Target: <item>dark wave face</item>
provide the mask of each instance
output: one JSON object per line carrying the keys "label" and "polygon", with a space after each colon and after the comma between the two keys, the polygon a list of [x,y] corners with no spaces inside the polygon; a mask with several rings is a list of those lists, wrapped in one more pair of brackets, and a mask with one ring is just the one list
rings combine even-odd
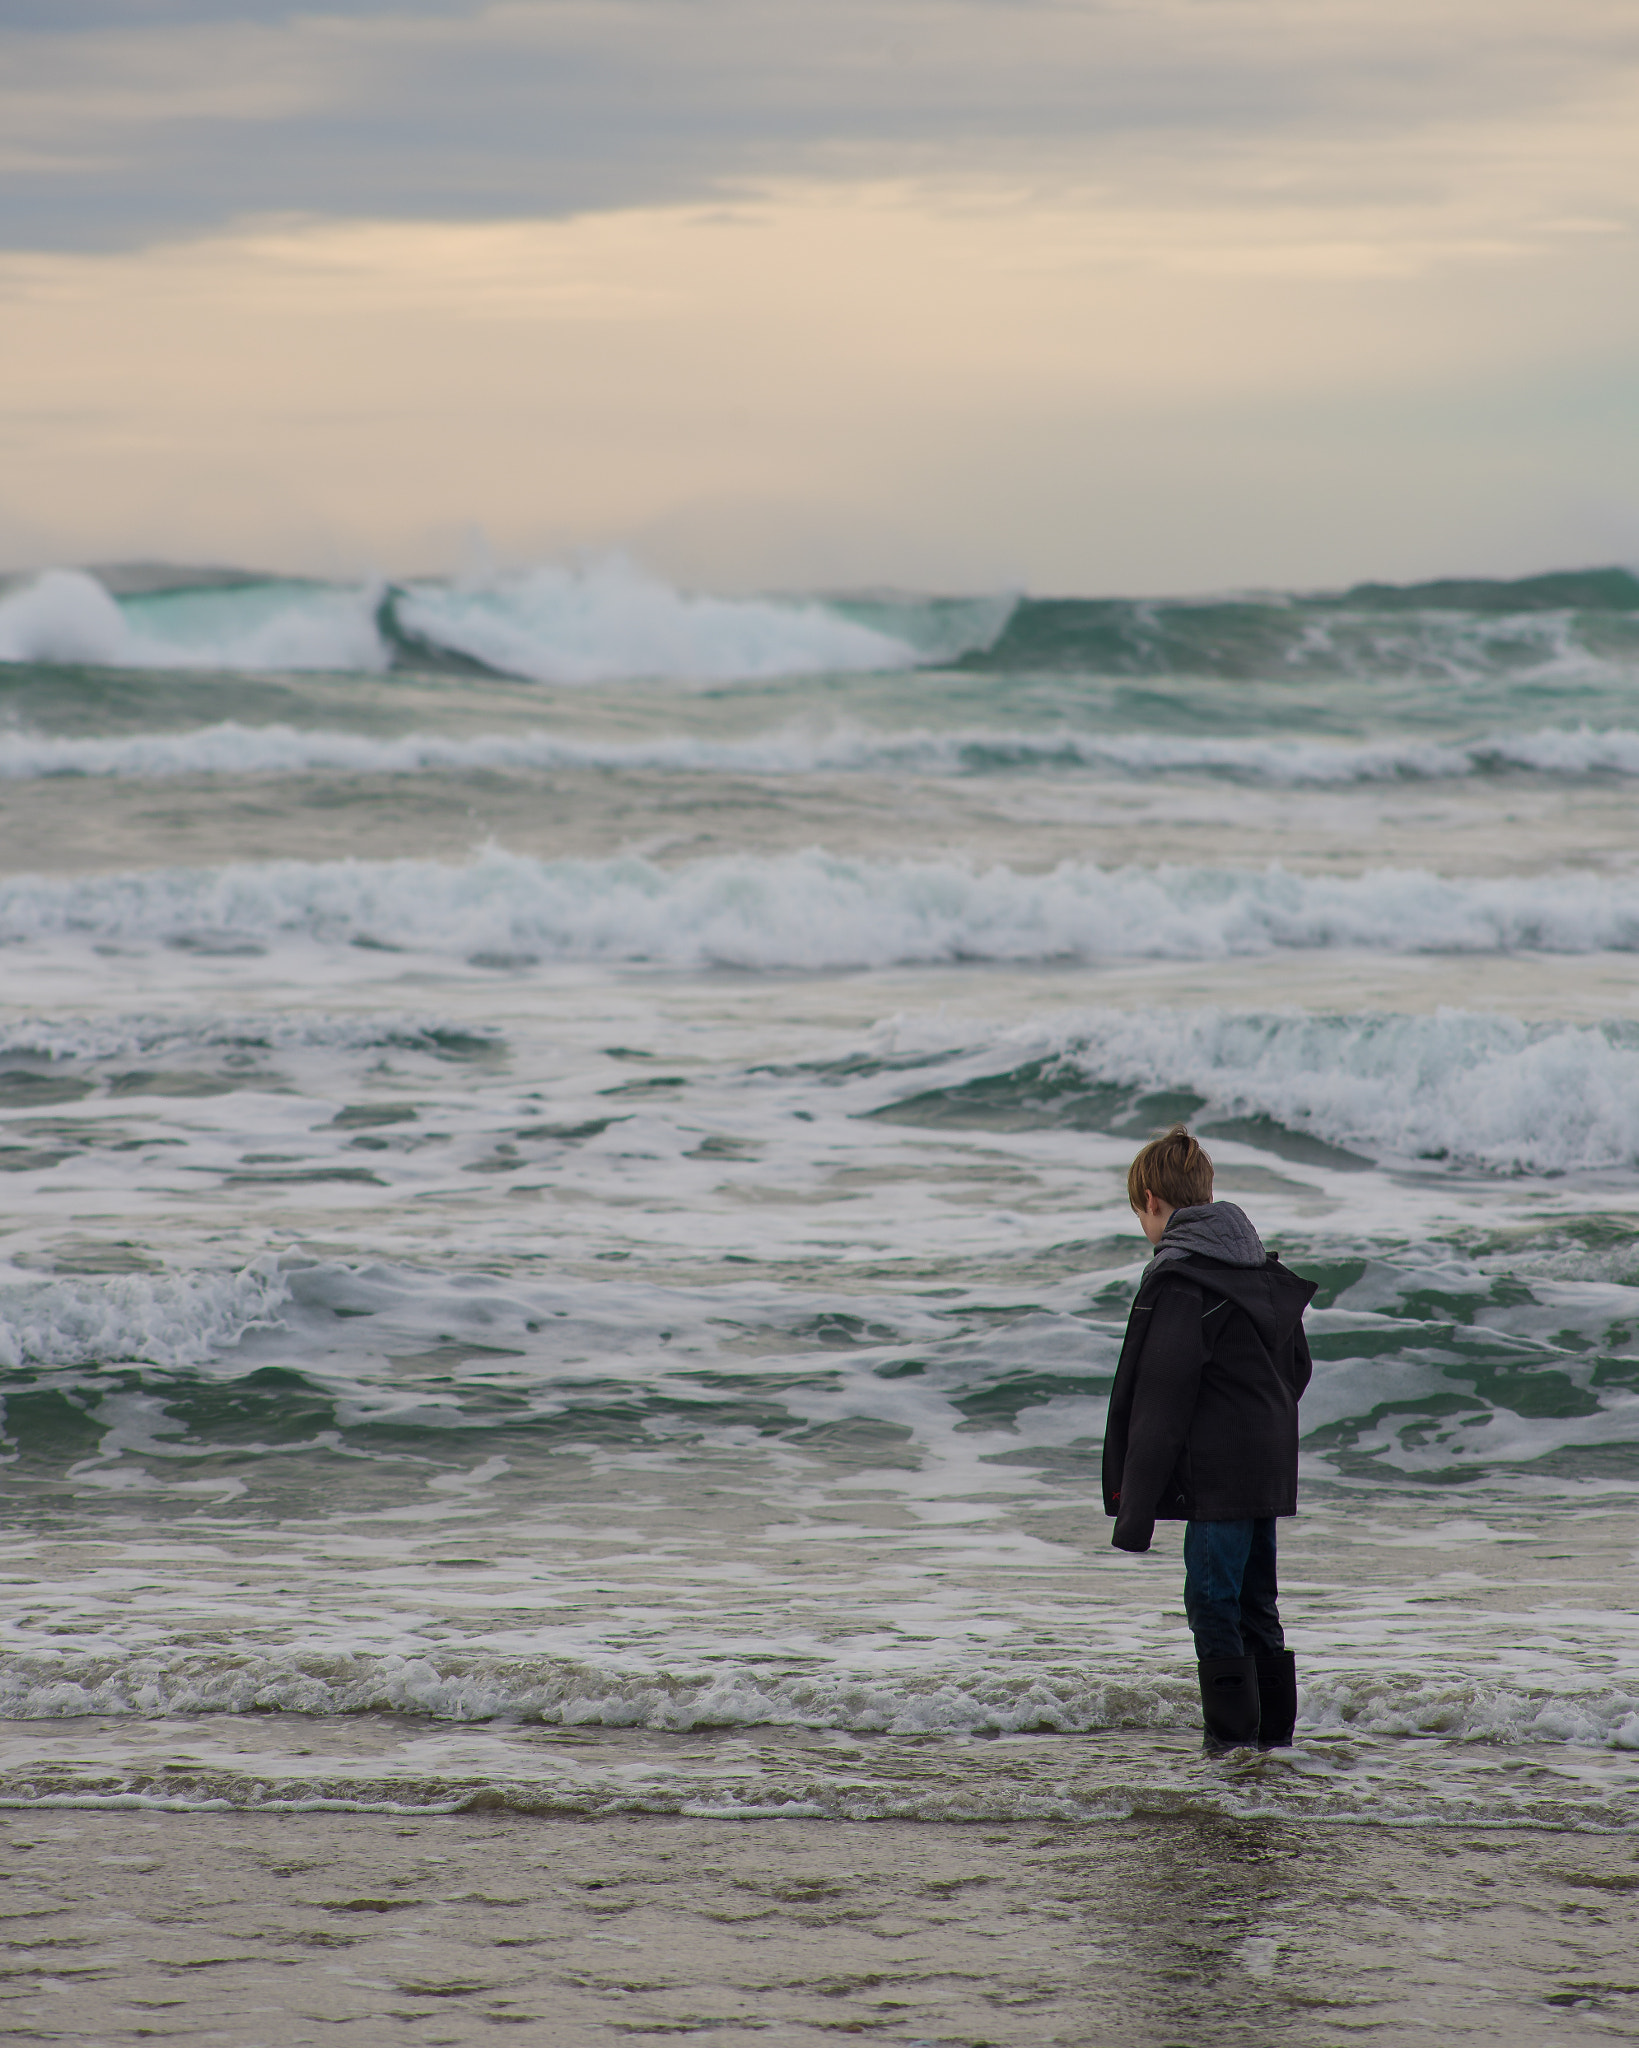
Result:
{"label": "dark wave face", "polygon": [[1493,673],[1520,674],[1580,658],[1630,662],[1639,657],[1639,576],[1615,568],[1502,581],[1447,580],[1411,585],[1364,584],[1337,595],[1301,595],[1209,601],[1023,600],[993,642],[962,657],[963,665],[992,670],[1142,677],[1184,676],[1243,681],[1265,678],[1415,677],[1435,681]]}

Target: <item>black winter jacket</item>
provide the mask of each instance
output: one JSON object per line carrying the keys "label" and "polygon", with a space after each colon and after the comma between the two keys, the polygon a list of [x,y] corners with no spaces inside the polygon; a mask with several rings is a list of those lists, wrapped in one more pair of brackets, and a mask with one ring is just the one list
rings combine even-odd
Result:
{"label": "black winter jacket", "polygon": [[[1111,1396],[1102,1463],[1106,1513],[1116,1518],[1113,1544],[1133,1552],[1149,1549],[1156,1519],[1220,1520],[1290,1515],[1296,1512],[1298,1444],[1297,1405],[1313,1371],[1301,1317],[1316,1290],[1269,1255],[1257,1266],[1177,1252],[1153,1260],[1135,1298]],[[1180,1218],[1205,1216],[1200,1210],[1176,1212]]]}

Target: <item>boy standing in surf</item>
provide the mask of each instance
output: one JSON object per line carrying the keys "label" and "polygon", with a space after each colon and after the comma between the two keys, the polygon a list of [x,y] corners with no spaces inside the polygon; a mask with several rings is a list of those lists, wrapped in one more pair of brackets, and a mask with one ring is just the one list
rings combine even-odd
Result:
{"label": "boy standing in surf", "polygon": [[1114,1545],[1132,1552],[1148,1551],[1157,1519],[1184,1520],[1185,1608],[1197,1651],[1207,1749],[1289,1746],[1296,1716],[1295,1660],[1286,1649],[1277,1607],[1276,1518],[1296,1513],[1298,1444],[1297,1405],[1313,1369],[1301,1318],[1316,1289],[1280,1264],[1239,1206],[1214,1200],[1212,1160],[1181,1123],[1140,1150],[1129,1171],[1127,1194],[1154,1252],[1133,1306],[1111,1395],[1102,1464],[1106,1512],[1115,1518]]}

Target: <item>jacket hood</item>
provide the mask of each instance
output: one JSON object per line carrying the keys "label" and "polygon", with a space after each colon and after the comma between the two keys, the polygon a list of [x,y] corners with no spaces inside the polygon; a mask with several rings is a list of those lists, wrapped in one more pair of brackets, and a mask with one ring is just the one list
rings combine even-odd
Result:
{"label": "jacket hood", "polygon": [[1235,1267],[1262,1268],[1268,1255],[1256,1230],[1242,1209],[1230,1202],[1218,1201],[1174,1210],[1152,1257],[1157,1262],[1203,1255]]}
{"label": "jacket hood", "polygon": [[1229,1299],[1246,1312],[1264,1343],[1272,1348],[1290,1337],[1317,1288],[1297,1276],[1266,1251],[1252,1223],[1235,1203],[1216,1202],[1175,1211],[1153,1256],[1146,1278],[1157,1280],[1174,1272],[1186,1275],[1215,1294]]}

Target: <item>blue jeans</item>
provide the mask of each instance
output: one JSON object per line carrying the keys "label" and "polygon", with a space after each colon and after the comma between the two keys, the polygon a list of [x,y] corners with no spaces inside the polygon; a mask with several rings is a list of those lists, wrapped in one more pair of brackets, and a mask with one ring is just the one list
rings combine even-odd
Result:
{"label": "blue jeans", "polygon": [[1195,1639],[1197,1658],[1233,1658],[1284,1649],[1284,1637],[1277,1606],[1276,1523],[1273,1518],[1190,1522],[1186,1526],[1184,1541],[1186,1615]]}

